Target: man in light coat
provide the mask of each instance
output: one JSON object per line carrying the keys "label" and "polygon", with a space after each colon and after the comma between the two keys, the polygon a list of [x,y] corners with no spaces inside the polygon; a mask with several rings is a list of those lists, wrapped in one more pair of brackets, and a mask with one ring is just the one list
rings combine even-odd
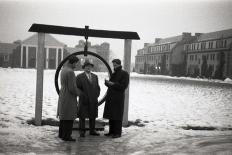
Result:
{"label": "man in light coat", "polygon": [[57,116],[58,116],[60,120],[59,129],[59,138],[60,138],[65,141],[74,141],[76,140],[71,137],[73,125],[74,120],[77,118],[77,96],[79,96],[82,94],[81,90],[77,88],[75,78],[74,69],[76,66],[79,60],[76,56],[71,56],[68,60],[67,65],[62,68],[60,77],[61,87],[59,95],[58,104]]}
{"label": "man in light coat", "polygon": [[88,59],[86,59],[82,67],[84,70],[84,72],[78,75],[77,75],[76,79],[77,87],[81,90],[83,91],[84,95],[81,95],[79,99],[78,115],[79,119],[80,135],[80,137],[85,137],[85,119],[88,118],[89,118],[89,126],[90,130],[89,134],[92,135],[97,136],[101,135],[95,131],[95,120],[98,115],[98,98],[100,94],[100,87],[98,82],[98,78],[96,74],[92,73],[91,71],[94,66]]}

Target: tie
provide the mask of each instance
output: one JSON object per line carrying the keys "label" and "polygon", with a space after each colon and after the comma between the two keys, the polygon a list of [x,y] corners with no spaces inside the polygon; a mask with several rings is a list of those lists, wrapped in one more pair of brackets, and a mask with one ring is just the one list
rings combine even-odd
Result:
{"label": "tie", "polygon": [[87,74],[88,76],[89,81],[91,81],[91,74]]}

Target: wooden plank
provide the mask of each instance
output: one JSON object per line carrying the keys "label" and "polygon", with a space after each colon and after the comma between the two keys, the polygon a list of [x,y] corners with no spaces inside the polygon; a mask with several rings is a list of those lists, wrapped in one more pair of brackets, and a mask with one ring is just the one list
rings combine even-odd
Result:
{"label": "wooden plank", "polygon": [[34,32],[47,33],[56,34],[69,35],[84,36],[95,37],[106,38],[125,39],[133,39],[138,40],[140,39],[137,33],[136,32],[122,31],[116,31],[104,30],[88,29],[87,33],[86,30],[87,29],[81,28],[69,27],[52,25],[38,24],[32,24],[32,25],[29,30],[29,32]]}
{"label": "wooden plank", "polygon": [[45,34],[43,33],[38,33],[38,43],[37,60],[37,69],[36,86],[36,96],[35,117],[35,125],[39,125],[40,127],[42,120],[42,110],[43,92],[43,83],[44,65],[44,50]]}
{"label": "wooden plank", "polygon": [[[128,72],[130,78],[130,74],[131,58],[131,52],[132,40],[126,39],[124,41],[124,55],[123,64],[124,70]],[[128,119],[129,103],[129,84],[128,87],[125,91],[124,109],[123,120],[123,125],[124,127],[128,126]]]}

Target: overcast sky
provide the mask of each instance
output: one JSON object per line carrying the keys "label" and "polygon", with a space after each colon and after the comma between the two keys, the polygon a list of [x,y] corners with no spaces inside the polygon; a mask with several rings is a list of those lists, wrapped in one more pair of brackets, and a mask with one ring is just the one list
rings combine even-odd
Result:
{"label": "overcast sky", "polygon": [[[24,40],[33,34],[33,33],[27,31],[33,23],[66,26],[82,28],[86,25],[88,25],[90,29],[98,29],[122,31],[130,31],[137,32],[141,39],[132,41],[132,62],[134,62],[134,57],[136,54],[137,50],[143,48],[143,44],[146,42],[150,43],[154,42],[155,38],[162,38],[180,35],[184,32],[190,32],[193,34],[197,32],[203,33],[217,31],[227,29],[232,29],[232,0],[0,0],[0,41],[9,43],[19,39],[20,40]],[[103,42],[108,42],[111,46],[111,50],[115,53],[115,57],[123,58],[124,41],[119,39],[90,38],[88,39],[93,44],[99,44]],[[84,37],[58,35],[54,35],[58,40],[72,47],[76,45],[80,39],[84,39]]]}

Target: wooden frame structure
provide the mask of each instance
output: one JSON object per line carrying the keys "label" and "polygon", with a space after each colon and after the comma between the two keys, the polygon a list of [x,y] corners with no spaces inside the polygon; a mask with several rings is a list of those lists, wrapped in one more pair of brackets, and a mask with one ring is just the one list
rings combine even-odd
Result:
{"label": "wooden frame structure", "polygon": [[[32,25],[29,30],[29,32],[37,32],[38,34],[38,41],[37,62],[37,69],[36,90],[36,96],[35,103],[36,101],[35,112],[35,124],[37,125],[41,125],[42,119],[42,113],[43,91],[43,87],[44,59],[44,53],[45,37],[45,33],[57,34],[68,35],[84,36],[87,40],[89,36],[90,37],[110,38],[119,39],[124,39],[124,57],[123,61],[124,65],[124,70],[126,70],[130,75],[131,56],[131,52],[132,40],[138,40],[140,39],[137,33],[136,32],[120,31],[99,30],[91,29],[87,26],[84,28],[67,27],[61,26],[50,25],[38,24],[32,24]],[[128,121],[129,99],[129,85],[125,93],[124,115],[123,116],[123,126],[127,126],[128,125]]]}

